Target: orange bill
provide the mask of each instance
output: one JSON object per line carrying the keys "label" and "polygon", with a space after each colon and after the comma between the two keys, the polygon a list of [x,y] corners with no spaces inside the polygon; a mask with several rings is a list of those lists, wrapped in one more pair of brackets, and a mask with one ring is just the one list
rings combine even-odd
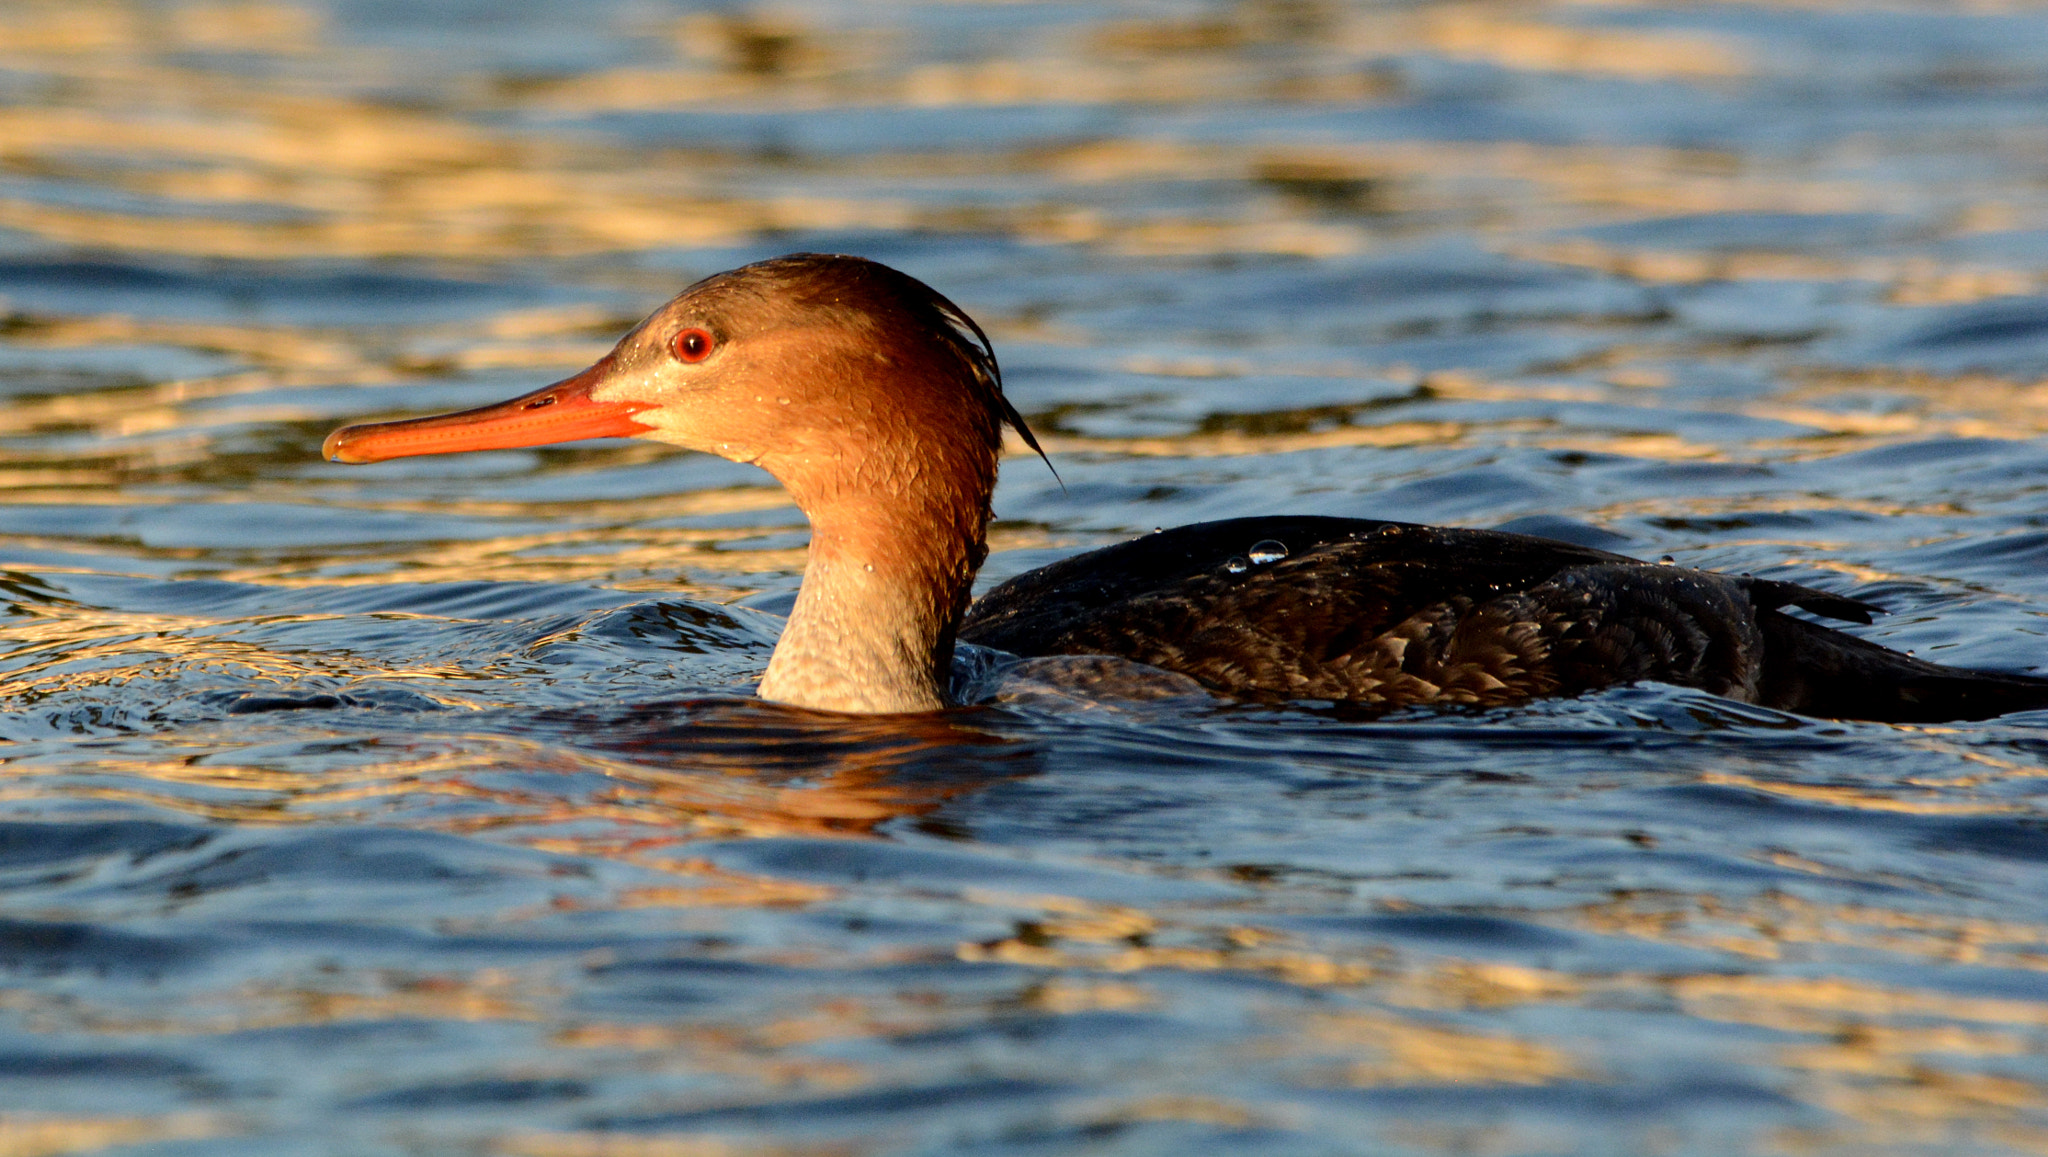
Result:
{"label": "orange bill", "polygon": [[409,456],[524,447],[593,438],[634,436],[650,428],[633,417],[651,406],[639,402],[597,402],[589,395],[612,369],[609,357],[576,375],[534,392],[501,403],[461,412],[408,420],[346,426],[331,433],[323,443],[322,456],[333,462],[361,464]]}

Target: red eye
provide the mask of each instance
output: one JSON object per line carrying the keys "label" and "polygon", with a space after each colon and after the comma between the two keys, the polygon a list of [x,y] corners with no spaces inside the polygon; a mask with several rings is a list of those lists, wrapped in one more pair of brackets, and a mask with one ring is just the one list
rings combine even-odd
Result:
{"label": "red eye", "polygon": [[709,356],[716,344],[712,334],[703,328],[691,327],[677,332],[670,340],[670,348],[674,356],[681,362],[694,364],[702,361]]}

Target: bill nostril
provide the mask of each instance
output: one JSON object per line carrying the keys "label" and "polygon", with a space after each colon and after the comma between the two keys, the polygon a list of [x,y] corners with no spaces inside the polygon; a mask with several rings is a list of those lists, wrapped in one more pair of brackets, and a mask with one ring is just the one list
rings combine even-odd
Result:
{"label": "bill nostril", "polygon": [[557,401],[556,397],[552,395],[548,395],[529,402],[525,405],[524,409],[529,410],[533,410],[552,405]]}

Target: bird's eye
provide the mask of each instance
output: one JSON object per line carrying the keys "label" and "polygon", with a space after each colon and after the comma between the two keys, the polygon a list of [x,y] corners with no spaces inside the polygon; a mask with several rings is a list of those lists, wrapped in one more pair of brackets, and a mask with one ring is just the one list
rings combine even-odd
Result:
{"label": "bird's eye", "polygon": [[716,340],[709,331],[698,327],[690,327],[677,332],[670,340],[670,347],[673,354],[679,361],[692,364],[701,362],[711,354]]}

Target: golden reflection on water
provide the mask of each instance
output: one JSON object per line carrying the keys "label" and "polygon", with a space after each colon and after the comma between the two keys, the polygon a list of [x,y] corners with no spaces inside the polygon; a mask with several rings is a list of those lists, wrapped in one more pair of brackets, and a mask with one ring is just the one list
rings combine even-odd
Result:
{"label": "golden reflection on water", "polygon": [[[0,154],[15,171],[61,175],[109,155],[131,160],[85,171],[125,191],[191,207],[172,229],[156,216],[0,197],[0,225],[91,248],[254,258],[391,256],[494,259],[737,242],[775,230],[976,230],[1149,253],[1270,252],[1331,255],[1370,247],[1371,230],[1289,208],[1286,189],[1360,182],[1380,208],[1464,206],[1509,246],[1527,246],[1509,231],[1552,227],[1595,212],[1877,211],[1914,194],[1858,176],[1829,179],[1687,150],[1409,142],[1349,146],[1106,142],[993,157],[903,155],[841,162],[850,173],[947,179],[952,164],[983,180],[990,166],[1053,181],[1048,196],[1011,207],[924,205],[892,195],[741,199],[717,193],[719,178],[753,163],[732,154],[639,150],[486,129],[450,112],[375,105],[297,85],[178,67],[175,53],[221,47],[217,30],[234,26],[240,50],[305,61],[311,75],[386,72],[376,53],[332,39],[309,13],[279,4],[157,9],[105,1],[84,9],[45,0],[0,13],[0,63],[66,84],[62,102],[0,107]],[[1406,50],[1485,59],[1511,68],[1705,81],[1743,74],[1742,52],[1713,34],[1611,30],[1579,21],[1575,5],[1433,5],[1416,14],[1247,3],[1209,22],[1123,22],[1101,26],[1049,56],[943,65],[910,62],[890,37],[742,16],[693,16],[641,35],[681,45],[672,62],[512,86],[495,97],[511,106],[581,113],[637,109],[1074,104],[1229,100],[1249,94],[1352,103],[1373,95],[1372,62]],[[1059,195],[1060,187],[1150,175],[1173,180],[1269,180],[1277,194],[1236,216],[1126,215]],[[1608,267],[1625,259],[1634,277],[1872,275],[1871,268],[1817,270],[1788,255],[1723,256],[1611,257],[1578,241],[1539,256]],[[1954,300],[2038,284],[2036,271],[1911,268],[1891,271],[1904,298]],[[1321,67],[1280,76],[1248,66],[1238,50],[1272,41],[1313,46]],[[1989,202],[1973,210],[1985,222],[2023,219],[2036,208]],[[236,206],[271,210],[269,221],[237,215]]]}
{"label": "golden reflection on water", "polygon": [[[723,148],[634,148],[590,136],[490,127],[477,111],[549,115],[675,111],[1286,102],[1340,106],[1400,99],[1383,59],[1412,52],[1536,73],[1729,86],[1768,66],[1757,46],[1732,35],[1603,27],[1585,17],[1616,4],[1423,5],[1411,9],[1244,3],[1198,18],[1099,21],[1035,55],[938,62],[915,58],[901,29],[827,29],[792,13],[734,12],[652,20],[641,32],[666,58],[558,77],[505,78],[406,107],[352,95],[334,77],[391,78],[393,63],[290,4],[21,0],[0,11],[0,67],[38,78],[49,97],[0,104],[0,174],[122,193],[143,208],[0,193],[0,226],[81,251],[201,259],[406,259],[460,272],[462,264],[655,252],[817,230],[983,235],[1118,254],[1343,256],[1447,229],[1496,254],[1658,286],[1800,281],[1869,283],[1898,307],[1955,304],[2043,291],[2048,271],[2025,260],[1640,243],[1562,234],[1576,228],[1687,214],[1902,212],[1941,196],[1952,238],[2043,226],[2048,212],[2036,192],[1958,177],[1934,192],[1839,156],[1762,158],[1675,147],[1393,140],[1351,144],[1121,139],[816,159],[819,192],[735,192],[775,162]],[[1624,893],[1596,905],[1519,915],[1565,929],[1758,961],[1821,960],[1811,976],[1584,972],[1329,946],[1239,913],[969,890],[963,901],[1015,914],[1012,934],[950,946],[947,961],[1047,970],[1014,1000],[1053,1017],[1167,1006],[1162,976],[1221,972],[1344,995],[1345,1007],[1269,1009],[1242,1055],[1297,1060],[1304,1084],[1371,1088],[1541,1085],[1603,1078],[1597,1043],[1478,1027],[1456,1018],[1479,1011],[1670,1004],[1702,1022],[1776,1029],[1797,1041],[1745,1047],[1839,1125],[1777,1136],[1784,1152],[1968,1141],[2048,1154],[2048,1090],[1980,1063],[2039,1053],[2048,1013],[2038,1000],[1966,996],[1829,975],[1829,952],[2038,971],[2048,968],[2048,926],[1798,898]],[[840,897],[834,886],[717,866],[691,845],[740,836],[861,840],[987,783],[900,776],[919,752],[990,741],[949,724],[933,734],[857,734],[797,771],[701,745],[678,767],[656,740],[583,749],[462,729],[459,721],[405,745],[367,741],[323,770],[238,747],[243,732],[194,730],[130,752],[53,761],[0,754],[0,799],[128,802],[220,823],[278,825],[367,821],[497,835],[535,849],[626,864],[661,879],[553,903],[705,919],[732,909],[802,910]],[[1818,458],[1938,437],[2031,438],[2048,431],[2048,382],[1990,373],[1809,365],[1697,340],[1650,345],[1622,334],[1542,377],[1345,363],[1282,369],[1377,387],[1409,379],[1450,417],[1284,410],[1162,434],[1047,433],[1050,452],[1116,458],[1225,459],[1351,448],[1526,446],[1674,462]],[[0,308],[0,342],[26,352],[162,346],[226,359],[223,373],[15,396],[0,411],[0,502],[169,506],[221,459],[221,426],[308,427],[263,466],[307,456],[332,408],[292,393],[514,370],[542,381],[590,362],[631,319],[577,304],[366,335],[345,325],[203,322]],[[489,497],[392,498],[260,470],[224,500],[308,501],[363,511],[547,522],[548,531],[363,546],[334,574],[332,554],[278,559],[12,533],[0,545],[124,560],[183,561],[214,578],[283,588],[412,580],[592,583],[729,600],[801,569],[803,550],[750,541],[800,524],[781,492],[765,486],[559,503]],[[980,1022],[988,1009],[915,998],[841,998],[768,1019],[611,1022],[568,1013],[543,972],[480,971],[241,986],[172,1018],[143,1021],[19,991],[0,1000],[42,1029],[203,1034],[393,1018],[540,1023],[559,1048],[640,1054],[651,1069],[724,1074],[772,1088],[857,1090],[897,1074],[807,1049]],[[492,706],[490,666],[382,664],[338,650],[291,652],[233,637],[246,620],[23,603],[7,626],[0,696],[17,705],[144,680],[396,680],[459,711]],[[1681,360],[1724,356],[1763,366],[1779,390],[1724,404],[1728,414],[1789,424],[1795,435],[1722,439],[1496,415],[1481,407],[1514,402],[1655,408]],[[1968,818],[2033,810],[1969,791],[2048,770],[1949,744],[1931,728],[1910,740],[1985,771],[1869,789],[1714,771],[1700,782],[1847,812]],[[0,1156],[70,1153],[235,1131],[210,1115],[72,1117],[0,1114]],[[743,1147],[714,1138],[523,1132],[491,1138],[488,1152],[540,1156],[859,1152],[859,1146]],[[1091,1120],[1288,1126],[1284,1108],[1193,1096],[1095,1102]],[[1665,495],[1602,506],[1593,516],[1741,514],[1782,505],[1780,495]],[[1142,356],[1119,363],[1130,374],[1230,379],[1275,370],[1267,358]],[[999,341],[1089,347],[1095,336],[1022,315],[987,317]],[[1430,1148],[1511,1150],[1526,1137],[1415,1122],[1407,1135]],[[1954,505],[1821,495],[1813,507],[1883,515],[1956,513]],[[1913,882],[1787,850],[1770,863],[1818,878]],[[1150,206],[1142,189],[1176,184],[1253,190],[1195,208]],[[180,54],[248,53],[285,66],[280,75],[196,67]],[[605,783],[583,796],[493,781],[505,769]],[[1306,68],[1260,68],[1248,51],[1278,43],[1318,45]],[[1992,151],[2039,154],[2039,128],[1984,127]],[[769,527],[675,528],[661,521],[773,512]],[[997,551],[1054,544],[1056,534],[1000,526]],[[946,194],[1010,180],[1025,194],[990,205]],[[585,459],[624,467],[670,453],[638,444]],[[1871,583],[1896,576],[1872,567],[1800,557]]]}
{"label": "golden reflection on water", "polygon": [[767,1144],[754,1140],[737,1141],[711,1136],[690,1137],[640,1136],[610,1132],[582,1133],[524,1133],[492,1138],[486,1151],[511,1157],[845,1157],[866,1151],[863,1146],[848,1143],[808,1142],[795,1146]]}
{"label": "golden reflection on water", "polygon": [[181,1113],[152,1117],[98,1117],[19,1113],[0,1113],[0,1157],[58,1157],[142,1144],[198,1140],[233,1132],[229,1123],[210,1113]]}

